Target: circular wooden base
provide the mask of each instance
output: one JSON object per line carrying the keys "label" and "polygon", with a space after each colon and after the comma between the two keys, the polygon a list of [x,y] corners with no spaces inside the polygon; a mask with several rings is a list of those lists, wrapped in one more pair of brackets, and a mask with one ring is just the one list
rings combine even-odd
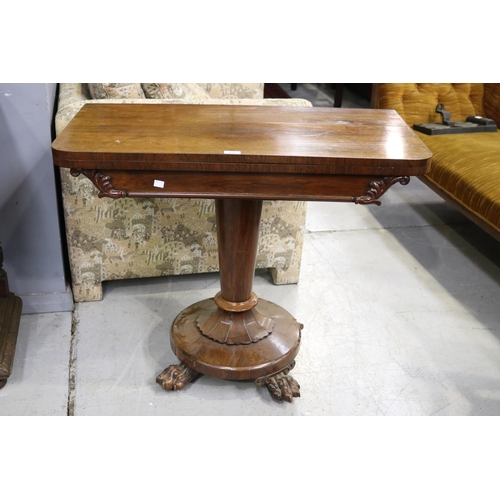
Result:
{"label": "circular wooden base", "polygon": [[[213,299],[208,299],[189,306],[179,314],[172,325],[171,336],[171,346],[178,359],[190,368],[200,373],[218,378],[230,380],[250,380],[269,375],[284,369],[292,363],[299,350],[301,326],[286,310],[271,302],[259,298],[256,308],[259,314],[275,320],[274,329],[270,335],[254,343],[242,345],[227,345],[211,339],[202,334],[198,328],[197,321],[201,314],[205,316],[211,311],[215,312],[218,308]],[[233,312],[237,315],[242,313]]]}

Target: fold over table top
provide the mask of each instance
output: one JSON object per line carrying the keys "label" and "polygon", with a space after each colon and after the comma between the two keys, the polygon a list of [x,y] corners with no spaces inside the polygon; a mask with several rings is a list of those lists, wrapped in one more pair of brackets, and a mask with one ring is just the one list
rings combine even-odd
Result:
{"label": "fold over table top", "polygon": [[220,172],[244,172],[355,175],[423,175],[429,165],[431,152],[395,111],[388,110],[255,106],[168,104],[91,104],[85,105],[54,142],[52,148],[54,161],[57,166],[78,169],[191,171]]}

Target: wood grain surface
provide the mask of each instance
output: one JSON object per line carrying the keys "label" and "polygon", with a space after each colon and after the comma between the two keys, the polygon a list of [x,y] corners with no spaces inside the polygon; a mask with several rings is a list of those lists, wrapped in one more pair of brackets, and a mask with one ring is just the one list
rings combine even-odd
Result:
{"label": "wood grain surface", "polygon": [[[56,166],[71,168],[100,168],[130,170],[236,171],[278,173],[320,173],[366,175],[376,174],[391,175],[422,175],[426,170],[431,153],[395,111],[389,110],[216,105],[86,104],[53,143],[53,155]],[[394,173],[394,168],[405,169]]]}

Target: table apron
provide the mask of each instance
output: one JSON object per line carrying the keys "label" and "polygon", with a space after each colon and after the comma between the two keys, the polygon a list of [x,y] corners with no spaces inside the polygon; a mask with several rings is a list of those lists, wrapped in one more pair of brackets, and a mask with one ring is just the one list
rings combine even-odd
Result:
{"label": "table apron", "polygon": [[89,178],[99,190],[99,197],[120,198],[125,197],[214,198],[239,198],[268,200],[323,201],[351,202],[363,204],[374,203],[381,204],[377,199],[395,183],[408,184],[410,176],[354,175],[336,175],[314,174],[211,172],[109,170],[71,169],[71,175],[76,176],[82,174]]}

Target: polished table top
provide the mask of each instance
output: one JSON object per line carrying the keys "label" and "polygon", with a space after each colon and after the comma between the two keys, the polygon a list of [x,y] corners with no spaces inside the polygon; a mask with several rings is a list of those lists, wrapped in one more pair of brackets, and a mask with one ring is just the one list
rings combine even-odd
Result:
{"label": "polished table top", "polygon": [[394,110],[379,110],[295,107],[210,105],[86,104],[52,145],[57,166],[76,168],[94,168],[101,162],[106,162],[106,169],[190,169],[203,168],[211,170],[232,170],[242,168],[246,171],[356,174],[360,175],[378,173],[390,175],[395,167],[399,168],[398,175],[423,175],[431,152]]}
{"label": "polished table top", "polygon": [[[52,144],[55,165],[72,169],[75,175],[83,172],[101,191],[100,197],[178,197],[313,200],[363,202],[369,184],[389,176],[395,182],[396,177],[425,174],[432,153],[394,110],[377,110],[297,107],[245,106],[219,105],[86,104]],[[370,186],[369,199],[378,198],[390,185],[383,180],[384,186],[373,194]]]}

